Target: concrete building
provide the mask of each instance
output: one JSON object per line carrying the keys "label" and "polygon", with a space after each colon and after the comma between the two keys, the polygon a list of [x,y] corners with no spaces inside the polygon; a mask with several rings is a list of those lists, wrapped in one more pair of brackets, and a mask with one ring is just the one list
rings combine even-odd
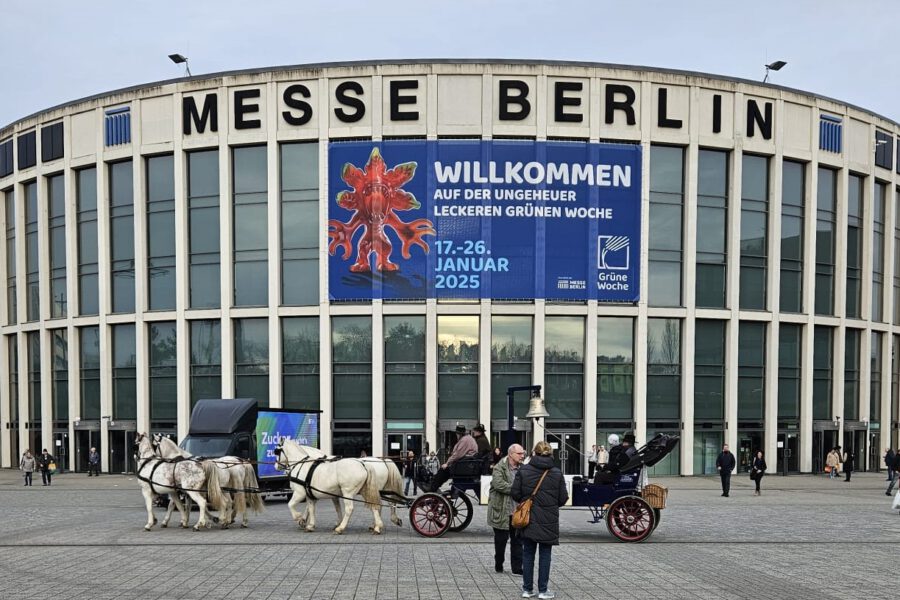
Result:
{"label": "concrete building", "polygon": [[[518,426],[521,441],[546,434],[567,473],[584,469],[584,452],[612,432],[634,430],[640,443],[657,431],[681,434],[681,447],[656,473],[710,474],[723,441],[731,444],[743,465],[758,448],[789,472],[821,471],[826,451],[837,443],[857,453],[857,468],[878,468],[885,446],[897,447],[900,301],[899,124],[869,111],[807,92],[720,76],[618,65],[520,61],[443,60],[305,65],[202,75],[105,93],[39,112],[0,129],[0,187],[6,236],[1,261],[7,293],[0,296],[0,465],[15,466],[24,448],[52,448],[68,469],[84,469],[89,447],[100,448],[105,472],[131,471],[133,432],[151,430],[186,435],[192,402],[199,398],[252,397],[265,406],[321,409],[323,448],[346,455],[442,448],[457,424],[485,423],[496,444],[506,423],[506,386],[541,384],[550,418]],[[548,291],[529,298],[461,292],[406,298],[334,296],[334,267],[343,260],[328,233],[342,167],[328,161],[336,143],[425,145],[446,140],[511,141],[519,147],[628,148],[639,152],[638,301],[604,301],[589,282],[584,300]],[[587,246],[570,261],[597,262]],[[516,396],[515,414],[524,417],[529,398]]]}

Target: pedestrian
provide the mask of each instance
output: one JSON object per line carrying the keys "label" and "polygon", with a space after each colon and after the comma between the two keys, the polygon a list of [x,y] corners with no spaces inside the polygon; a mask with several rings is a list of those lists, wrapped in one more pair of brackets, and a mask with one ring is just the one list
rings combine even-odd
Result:
{"label": "pedestrian", "polygon": [[569,500],[562,472],[553,464],[552,449],[544,440],[535,445],[530,462],[520,468],[515,478],[511,493],[512,498],[519,503],[532,497],[529,524],[520,531],[523,547],[523,598],[534,598],[533,583],[535,553],[539,554],[538,587],[538,599],[553,599],[556,595],[548,590],[551,562],[552,546],[559,544],[559,508]]}
{"label": "pedestrian", "polygon": [[20,461],[19,469],[23,472],[24,482],[24,486],[32,486],[32,480],[33,472],[36,468],[37,462],[30,449],[26,449]]}
{"label": "pedestrian", "polygon": [[417,463],[414,451],[408,450],[406,459],[403,462],[403,473],[405,482],[404,491],[404,495],[408,496],[408,488],[412,482],[414,496],[418,494],[417,488],[416,477]]}
{"label": "pedestrian", "polygon": [[891,467],[892,477],[886,492],[886,495],[891,495],[894,486],[900,479],[900,451],[897,451],[894,456]]}
{"label": "pedestrian", "polygon": [[95,447],[91,447],[88,459],[88,476],[93,476],[91,475],[99,476],[100,470],[100,463],[101,461],[100,456]]}
{"label": "pedestrian", "polygon": [[730,452],[728,444],[724,444],[723,449],[716,461],[716,466],[721,478],[722,492],[722,497],[729,497],[730,487],[730,480],[732,472],[736,465],[736,461],[734,455]]}
{"label": "pedestrian", "polygon": [[887,477],[886,481],[891,481],[893,478],[893,462],[895,454],[891,448],[887,448],[885,454],[884,458],[884,462],[887,468]]}
{"label": "pedestrian", "polygon": [[826,457],[826,471],[828,471],[829,478],[833,480],[837,477],[839,470],[841,458],[839,452],[840,447],[836,447],[831,449],[831,450]]}
{"label": "pedestrian", "polygon": [[495,447],[492,454],[491,464],[492,468],[501,461],[504,457],[500,448],[499,447]]}
{"label": "pedestrian", "polygon": [[593,480],[595,471],[598,463],[598,459],[599,449],[597,445],[592,445],[590,454],[588,456],[588,479]]}
{"label": "pedestrian", "polygon": [[501,574],[504,570],[504,563],[507,541],[510,546],[510,566],[513,574],[522,574],[522,544],[519,531],[511,526],[511,517],[515,507],[515,503],[510,495],[515,477],[525,456],[525,449],[520,444],[511,444],[507,456],[501,458],[495,466],[492,475],[487,512],[487,522],[494,530],[495,564],[495,571]]}
{"label": "pedestrian", "polygon": [[439,469],[440,463],[436,454],[433,450],[426,459],[423,455],[423,465],[432,476],[437,473]]}
{"label": "pedestrian", "polygon": [[852,473],[854,468],[854,461],[855,457],[852,451],[849,448],[845,453],[843,463],[844,472],[846,477],[844,482],[850,482]]}
{"label": "pedestrian", "polygon": [[46,448],[44,448],[41,455],[37,458],[38,466],[42,475],[42,481],[44,486],[50,486],[51,484],[52,471],[55,470],[55,460],[53,456],[49,454]]}
{"label": "pedestrian", "polygon": [[609,453],[603,445],[600,445],[598,451],[598,461],[597,459],[598,468],[602,469],[605,468],[608,463]]}
{"label": "pedestrian", "polygon": [[761,496],[760,484],[767,468],[767,466],[764,458],[764,454],[762,450],[758,450],[756,456],[753,461],[751,471],[750,477],[755,483],[755,490],[754,494],[757,496]]}

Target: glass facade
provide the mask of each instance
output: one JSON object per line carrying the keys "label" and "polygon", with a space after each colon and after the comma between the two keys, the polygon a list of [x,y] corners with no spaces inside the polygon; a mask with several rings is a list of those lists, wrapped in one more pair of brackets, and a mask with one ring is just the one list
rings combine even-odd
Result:
{"label": "glass facade", "polygon": [[649,238],[648,243],[650,259],[647,298],[651,306],[682,306],[682,261],[683,239],[682,228],[684,196],[684,151],[682,147],[654,146],[650,147],[650,183]]}
{"label": "glass facade", "polygon": [[[495,315],[491,317],[491,419],[507,420],[507,387],[532,386],[533,342],[533,320],[531,316],[517,316]],[[520,392],[513,396],[513,415],[522,419],[529,409],[530,397],[528,393]]]}
{"label": "glass facade", "polygon": [[800,401],[802,354],[802,326],[795,324],[781,323],[778,327],[779,334],[778,343],[779,370],[778,375],[778,421],[798,421],[800,417]]}
{"label": "glass facade", "polygon": [[864,201],[863,178],[851,174],[849,178],[848,201],[847,249],[846,314],[847,318],[861,318],[861,297],[862,293],[861,278],[863,246]]}
{"label": "glass facade", "polygon": [[113,313],[129,313],[135,310],[134,216],[133,166],[131,160],[108,165],[109,177],[110,250],[111,290],[111,305]]}
{"label": "glass facade", "polygon": [[19,419],[19,396],[18,385],[19,381],[18,366],[18,343],[16,335],[9,335],[5,337],[7,352],[7,364],[9,371],[9,385],[7,393],[8,403],[10,418],[10,422],[18,423]]}
{"label": "glass facade", "polygon": [[696,292],[696,307],[726,308],[726,275],[728,232],[728,196],[729,178],[728,174],[729,154],[724,151],[700,149],[698,159],[697,239]]}
{"label": "glass facade", "polygon": [[267,166],[265,145],[233,148],[233,230],[234,306],[263,306],[268,304],[267,242],[268,238],[267,193]]}
{"label": "glass facade", "polygon": [[135,327],[132,323],[111,326],[113,362],[112,368],[113,392],[113,411],[112,418],[117,419],[135,419],[137,403],[136,382],[136,348]]}
{"label": "glass facade", "polygon": [[100,387],[101,360],[100,351],[99,326],[87,326],[78,328],[79,340],[79,375],[80,393],[79,398],[81,420],[99,420],[101,416]]}
{"label": "glass facade", "polygon": [[332,332],[332,364],[333,414],[335,419],[370,420],[372,415],[372,324],[370,316],[341,316],[331,318]]}
{"label": "glass facade", "polygon": [[42,416],[41,395],[41,347],[40,332],[30,332],[25,334],[26,338],[28,382],[28,422],[35,423],[41,421]]}
{"label": "glass facade", "polygon": [[806,190],[805,181],[806,166],[802,163],[784,160],[782,170],[781,246],[781,263],[779,303],[781,312],[801,313],[803,309],[803,271],[804,259],[805,199]]}
{"label": "glass facade", "polygon": [[738,373],[738,417],[739,421],[763,422],[765,415],[765,405],[766,391],[765,378],[766,354],[765,350],[766,340],[766,323],[746,321],[742,321],[739,326]]}
{"label": "glass facade", "polygon": [[233,319],[234,347],[234,370],[235,398],[255,398],[260,407],[269,407],[269,351],[268,320],[264,318]]}
{"label": "glass facade", "polygon": [[318,317],[286,317],[281,320],[282,340],[282,395],[284,408],[316,410],[320,408],[320,344],[319,321]]}
{"label": "glass facade", "polygon": [[46,178],[47,194],[50,282],[50,318],[67,317],[66,260],[65,218],[66,206],[64,179],[63,175],[59,174]]}
{"label": "glass facade", "polygon": [[479,351],[479,317],[467,315],[439,315],[437,321],[438,387],[438,416],[442,419],[478,419]]}
{"label": "glass facade", "polygon": [[207,150],[188,153],[188,196],[190,293],[189,294],[189,308],[215,308],[220,306],[220,252],[219,177],[218,150]]}
{"label": "glass facade", "polygon": [[97,180],[95,167],[76,171],[77,236],[78,256],[78,315],[95,315],[99,313],[98,219],[97,204]]}
{"label": "glass facade", "polygon": [[848,328],[845,332],[844,392],[843,397],[843,413],[845,422],[859,420],[860,362],[860,346],[861,330]]}
{"label": "glass facade", "polygon": [[836,226],[837,194],[837,176],[835,171],[820,167],[818,171],[816,241],[815,314],[834,315],[834,293]]}
{"label": "glass facade", "polygon": [[545,320],[545,380],[543,392],[547,411],[551,414],[553,419],[581,419],[583,415],[584,393],[584,356],[585,350],[583,317],[557,316],[548,316]]}
{"label": "glass facade", "polygon": [[883,333],[879,332],[872,332],[871,336],[870,363],[870,386],[869,409],[869,418],[870,424],[875,423],[880,424],[881,420],[881,409],[882,353]]}
{"label": "glass facade", "polygon": [[147,235],[147,268],[148,310],[175,310],[176,256],[174,164],[172,155],[149,157],[146,162],[147,172],[147,196],[146,213]]}
{"label": "glass facade", "polygon": [[767,309],[768,228],[769,182],[768,158],[759,156],[744,155],[742,169],[742,190],[740,224],[740,275],[739,304],[741,309],[762,310]]}
{"label": "glass facade", "polygon": [[31,182],[24,185],[25,213],[25,259],[26,281],[26,321],[37,321],[40,317],[39,270],[40,257],[39,248],[38,219],[39,213],[36,182]]}
{"label": "glass facade", "polygon": [[712,421],[722,421],[725,416],[725,365],[726,321],[718,320],[702,320],[698,319],[695,326],[694,389],[694,419],[699,422]]}
{"label": "glass facade", "polygon": [[282,305],[318,305],[319,293],[318,230],[319,212],[319,166],[318,155],[319,147],[317,143],[281,144],[280,178],[281,182],[281,235]]}
{"label": "glass facade", "polygon": [[425,416],[425,376],[426,332],[424,316],[384,316],[384,393],[385,419],[414,419],[423,420]]}
{"label": "glass facade", "polygon": [[629,317],[598,317],[597,322],[597,419],[605,421],[633,421],[634,415],[634,319]]}
{"label": "glass facade", "polygon": [[834,345],[833,338],[833,328],[824,326],[815,326],[814,331],[813,366],[813,418],[817,420],[832,420],[833,368]]}
{"label": "glass facade", "polygon": [[16,216],[15,195],[13,190],[4,192],[4,203],[6,230],[6,288],[7,310],[7,324],[14,324],[18,323],[17,310],[16,261]]}
{"label": "glass facade", "polygon": [[871,320],[881,322],[885,321],[884,308],[884,292],[885,248],[885,215],[886,207],[885,200],[887,185],[877,182],[874,189],[874,196],[872,204],[873,212],[872,253],[872,285],[871,308]]}
{"label": "glass facade", "polygon": [[165,422],[174,423],[177,418],[176,402],[177,398],[177,343],[176,322],[172,321],[152,322],[148,324],[149,346],[149,382],[150,418],[152,423]]}
{"label": "glass facade", "polygon": [[68,350],[67,331],[63,329],[53,329],[50,334],[51,346],[52,374],[51,384],[52,404],[52,421],[66,424],[69,418],[68,391]]}
{"label": "glass facade", "polygon": [[221,362],[221,326],[219,320],[191,320],[190,324],[191,364],[190,370],[191,410],[199,399],[216,399],[222,397],[221,380],[222,367]]}
{"label": "glass facade", "polygon": [[647,400],[647,420],[676,420],[680,418],[681,409],[681,320],[672,318],[649,318],[647,324],[647,355],[648,359]]}

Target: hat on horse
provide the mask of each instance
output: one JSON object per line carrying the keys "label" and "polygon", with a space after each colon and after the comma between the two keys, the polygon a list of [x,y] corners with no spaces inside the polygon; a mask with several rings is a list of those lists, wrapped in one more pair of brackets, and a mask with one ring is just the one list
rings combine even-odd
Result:
{"label": "hat on horse", "polygon": [[465,434],[467,431],[466,427],[463,425],[457,425],[455,431],[460,434]]}

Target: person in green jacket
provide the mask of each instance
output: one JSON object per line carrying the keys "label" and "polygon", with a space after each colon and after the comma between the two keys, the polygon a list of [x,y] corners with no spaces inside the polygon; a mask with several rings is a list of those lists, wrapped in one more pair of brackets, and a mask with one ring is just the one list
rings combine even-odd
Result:
{"label": "person in green jacket", "polygon": [[489,497],[487,515],[487,523],[494,529],[495,561],[495,571],[499,573],[503,572],[503,568],[507,539],[510,543],[511,567],[513,574],[522,574],[522,546],[518,530],[511,526],[511,518],[515,508],[515,504],[510,495],[516,473],[525,457],[525,449],[520,445],[514,444],[509,447],[507,456],[501,459],[493,468]]}

